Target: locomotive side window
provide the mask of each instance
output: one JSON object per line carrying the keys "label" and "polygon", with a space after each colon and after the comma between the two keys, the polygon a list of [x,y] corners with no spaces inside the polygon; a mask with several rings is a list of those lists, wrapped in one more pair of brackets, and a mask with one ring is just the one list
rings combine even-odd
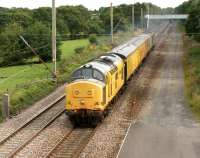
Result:
{"label": "locomotive side window", "polygon": [[81,70],[78,70],[74,72],[72,76],[72,78],[73,80],[83,78]]}

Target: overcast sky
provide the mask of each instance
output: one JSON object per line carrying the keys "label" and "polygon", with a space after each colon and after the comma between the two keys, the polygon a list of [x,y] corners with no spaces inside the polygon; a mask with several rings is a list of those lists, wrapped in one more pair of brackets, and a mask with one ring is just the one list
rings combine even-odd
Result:
{"label": "overcast sky", "polygon": [[[131,4],[134,2],[134,0],[56,0],[56,2],[57,6],[64,5],[77,5],[81,4],[90,9],[97,9],[103,6],[109,6],[112,1],[114,5],[124,4],[122,3]],[[0,6],[3,7],[21,7],[36,8],[44,6],[51,6],[51,0],[0,0]],[[135,0],[136,3],[137,2],[150,2],[159,6],[163,8],[170,7],[175,7],[187,0]]]}

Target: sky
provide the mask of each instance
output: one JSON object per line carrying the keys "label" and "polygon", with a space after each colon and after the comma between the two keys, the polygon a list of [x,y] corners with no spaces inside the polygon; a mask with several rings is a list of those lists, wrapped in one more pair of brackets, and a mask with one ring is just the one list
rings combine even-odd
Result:
{"label": "sky", "polygon": [[[56,0],[56,4],[57,6],[66,5],[77,5],[81,4],[88,8],[92,10],[97,9],[101,7],[105,7],[110,5],[111,1],[113,4],[113,5],[126,4],[131,4],[135,1],[136,2],[141,2],[139,3],[146,2],[150,2],[154,4],[163,8],[170,7],[175,7],[187,0]],[[9,8],[11,7],[15,7],[32,8],[30,9],[47,6],[51,6],[51,0],[0,0],[0,6]]]}

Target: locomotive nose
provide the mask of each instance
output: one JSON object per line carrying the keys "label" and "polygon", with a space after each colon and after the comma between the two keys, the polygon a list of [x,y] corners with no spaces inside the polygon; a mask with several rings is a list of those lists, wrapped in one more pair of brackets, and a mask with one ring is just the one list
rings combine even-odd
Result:
{"label": "locomotive nose", "polygon": [[76,110],[86,109],[91,110],[102,110],[103,106],[102,107],[103,101],[103,87],[105,87],[101,84],[91,82],[83,81],[79,81],[79,82],[71,84],[67,86],[67,92],[66,90],[67,96],[67,104],[66,106],[69,111],[71,109]]}

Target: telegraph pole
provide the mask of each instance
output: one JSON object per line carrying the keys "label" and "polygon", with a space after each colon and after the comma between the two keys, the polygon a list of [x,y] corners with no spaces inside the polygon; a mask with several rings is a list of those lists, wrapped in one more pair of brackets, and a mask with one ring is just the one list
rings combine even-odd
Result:
{"label": "telegraph pole", "polygon": [[52,0],[52,57],[53,67],[53,71],[55,75],[52,77],[56,78],[54,77],[58,75],[55,74],[57,74],[56,63],[56,11],[55,0]]}
{"label": "telegraph pole", "polygon": [[110,20],[111,28],[111,39],[112,45],[114,41],[113,32],[113,4],[111,2],[110,11],[110,18],[111,22]]}
{"label": "telegraph pole", "polygon": [[135,21],[134,14],[134,4],[133,2],[132,13],[132,23],[133,31],[133,33],[135,28],[134,27],[135,23],[134,25]]}
{"label": "telegraph pole", "polygon": [[141,8],[141,28],[143,29],[144,28],[143,19],[143,8]]}
{"label": "telegraph pole", "polygon": [[147,31],[149,28],[150,16],[150,4],[148,4],[148,13],[147,26]]}

